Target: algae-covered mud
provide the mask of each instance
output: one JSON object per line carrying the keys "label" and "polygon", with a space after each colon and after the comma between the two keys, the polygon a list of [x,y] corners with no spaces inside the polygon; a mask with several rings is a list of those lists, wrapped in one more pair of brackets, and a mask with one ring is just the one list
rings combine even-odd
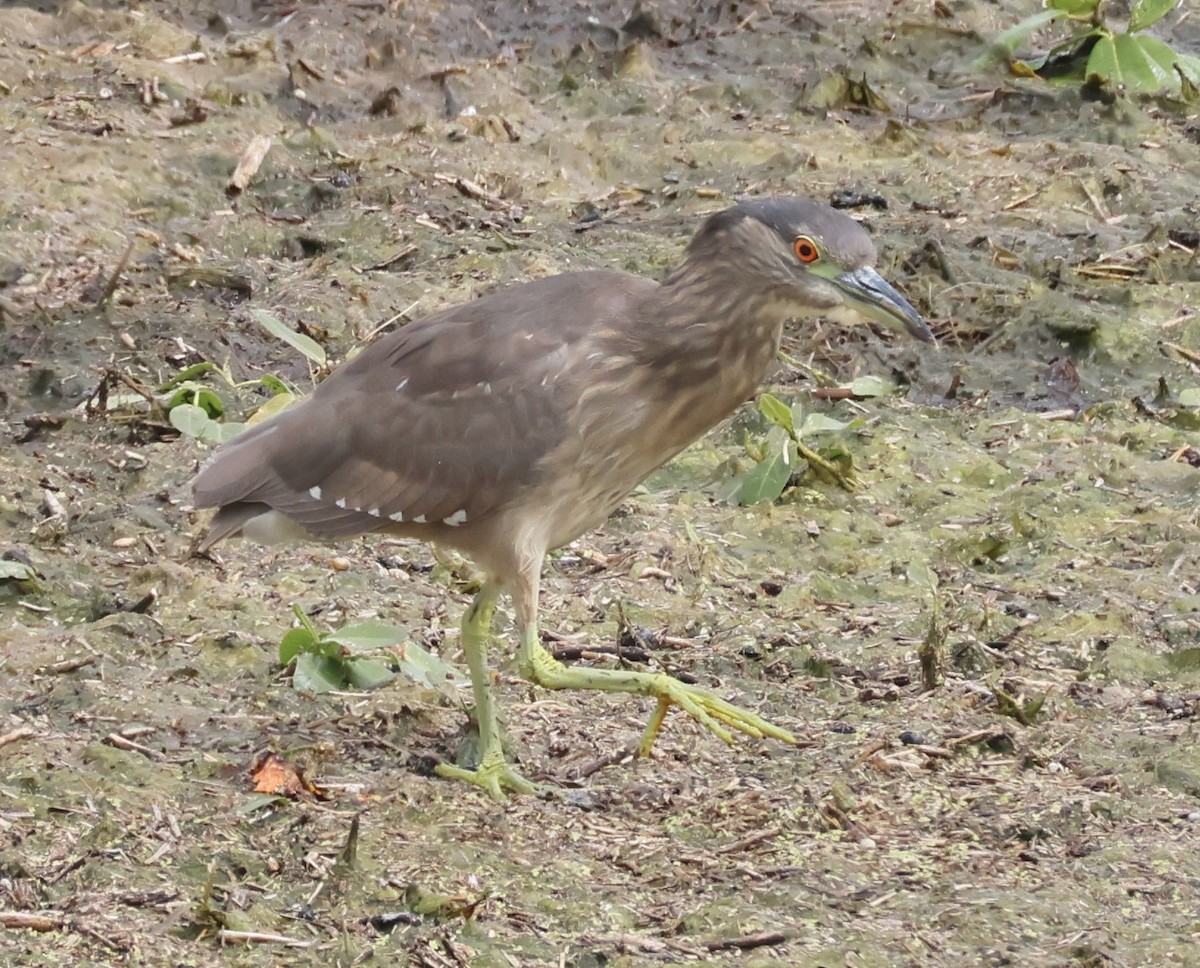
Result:
{"label": "algae-covered mud", "polygon": [[[1184,105],[1091,95],[979,65],[983,40],[1031,13],[1030,4],[805,3],[304,2],[40,3],[0,7],[0,810],[0,964],[639,966],[697,961],[752,965],[1194,965],[1200,873],[1200,541],[1197,536],[1200,483],[1200,120]],[[796,733],[799,747],[743,741],[727,749],[681,714],[669,716],[652,761],[629,761],[650,705],[633,697],[537,692],[520,683],[503,642],[494,651],[513,752],[524,773],[567,791],[561,800],[515,799],[505,805],[430,775],[431,764],[457,757],[467,721],[454,689],[400,676],[379,690],[299,691],[277,658],[297,604],[321,631],[372,619],[398,627],[451,665],[461,663],[457,623],[475,585],[470,566],[397,539],[273,549],[230,543],[214,561],[189,552],[204,519],[191,509],[188,482],[211,445],[163,412],[178,387],[222,420],[242,420],[282,385],[300,392],[377,333],[507,283],[587,266],[663,275],[703,217],[740,197],[776,193],[852,201],[881,249],[881,270],[933,324],[937,350],[829,321],[789,329],[770,392],[828,420],[806,442],[854,468],[853,492],[806,475],[776,503],[733,507],[728,483],[774,440],[750,406],[658,473],[603,527],[553,557],[541,606],[548,645],[580,663],[632,662],[690,677]],[[1197,54],[1200,24],[1186,3],[1156,28],[1164,41]],[[296,781],[290,797],[254,791],[265,764]],[[258,138],[270,145],[239,191],[229,180]],[[315,340],[329,362],[308,358],[272,322]]]}

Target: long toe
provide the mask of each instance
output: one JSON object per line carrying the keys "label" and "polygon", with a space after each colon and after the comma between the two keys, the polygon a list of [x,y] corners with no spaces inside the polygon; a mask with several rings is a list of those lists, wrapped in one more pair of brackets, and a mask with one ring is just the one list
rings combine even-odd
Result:
{"label": "long toe", "polygon": [[536,783],[527,779],[512,768],[501,754],[490,754],[485,756],[477,769],[472,770],[449,764],[438,764],[434,770],[440,777],[463,781],[482,788],[497,802],[505,802],[509,793],[522,794],[539,794],[543,789]]}
{"label": "long toe", "polygon": [[653,675],[654,682],[642,690],[659,698],[659,706],[642,736],[637,751],[640,756],[649,755],[668,705],[676,705],[724,742],[732,743],[731,729],[755,738],[769,737],[794,745],[798,742],[791,733],[767,721],[756,714],[734,705],[704,689],[689,685],[665,674]]}

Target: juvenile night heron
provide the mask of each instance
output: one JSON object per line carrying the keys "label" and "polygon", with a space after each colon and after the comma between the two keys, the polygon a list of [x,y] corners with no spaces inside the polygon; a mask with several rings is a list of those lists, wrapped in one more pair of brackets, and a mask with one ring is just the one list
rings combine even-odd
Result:
{"label": "juvenile night heron", "polygon": [[648,754],[668,708],[678,706],[727,743],[732,730],[794,742],[790,734],[702,689],[665,674],[566,667],[541,646],[536,625],[541,568],[546,554],[603,522],[637,484],[751,396],[777,354],[784,321],[845,307],[929,343],[934,338],[919,314],[873,269],[877,251],[858,222],[820,203],[790,197],[749,201],[707,218],[679,265],[662,283],[615,271],[575,272],[517,285],[406,325],[373,344],[326,379],[306,400],[226,443],[203,467],[193,483],[196,506],[219,508],[201,548],[238,533],[263,542],[301,535],[329,539],[376,532],[421,538],[458,549],[473,558],[490,576],[464,615],[461,637],[474,691],[481,744],[477,770],[441,765],[437,772],[477,784],[497,799],[538,789],[506,762],[486,660],[492,617],[501,590],[511,593],[519,639],[518,664],[523,677],[542,687],[636,693],[658,700],[637,751]]}

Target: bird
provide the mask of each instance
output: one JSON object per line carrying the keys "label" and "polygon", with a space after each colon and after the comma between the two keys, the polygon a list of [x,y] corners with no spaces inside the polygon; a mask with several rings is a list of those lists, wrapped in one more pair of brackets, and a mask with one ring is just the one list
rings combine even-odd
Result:
{"label": "bird", "polygon": [[517,284],[409,323],[376,340],[335,370],[306,398],[219,447],[193,478],[194,505],[218,509],[198,547],[203,552],[232,535],[269,543],[295,538],[327,540],[376,533],[423,539],[468,555],[487,575],[462,618],[461,644],[470,676],[480,740],[477,765],[437,764],[436,773],[480,787],[496,800],[545,790],[516,769],[505,754],[488,661],[493,614],[502,592],[511,595],[520,675],[540,687],[631,693],[657,700],[635,753],[648,756],[670,707],[678,707],[728,744],[734,732],[795,744],[792,734],[702,688],[661,672],[570,667],[556,659],[540,642],[537,624],[541,575],[546,555],[600,525],[646,477],[753,396],[777,356],[784,322],[846,309],[927,343],[937,342],[924,319],[875,269],[877,250],[861,224],[846,214],[811,199],[781,196],[750,199],[706,217],[678,265],[660,281],[613,270],[575,271]]}

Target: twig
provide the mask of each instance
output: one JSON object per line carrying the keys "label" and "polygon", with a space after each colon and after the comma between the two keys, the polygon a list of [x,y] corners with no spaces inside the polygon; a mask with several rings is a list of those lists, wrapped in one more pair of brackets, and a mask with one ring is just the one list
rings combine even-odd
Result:
{"label": "twig", "polygon": [[781,829],[777,827],[770,827],[751,834],[723,847],[716,849],[715,854],[724,855],[742,852],[766,840],[772,839],[781,833]]}
{"label": "twig", "polygon": [[50,910],[37,912],[21,911],[6,911],[0,910],[0,926],[11,929],[28,929],[38,931],[59,930],[67,924],[66,915],[61,912]]}
{"label": "twig", "polygon": [[552,650],[552,656],[561,661],[576,661],[581,659],[592,660],[604,657],[613,657],[638,662],[648,662],[651,656],[648,651],[634,647],[596,645],[594,646],[564,646]]}
{"label": "twig", "polygon": [[165,757],[158,751],[128,739],[118,733],[112,733],[105,737],[104,742],[117,748],[142,754],[152,760],[161,760]]}
{"label": "twig", "polygon": [[21,727],[0,736],[0,748],[22,740],[37,736],[37,731],[29,727]]}
{"label": "twig", "polygon": [[223,929],[217,933],[220,941],[227,943],[257,943],[280,944],[288,947],[305,948],[311,947],[311,942],[295,939],[285,936],[266,932],[244,931],[236,931]]}
{"label": "twig", "polygon": [[96,303],[97,307],[103,305],[110,301],[119,283],[120,278],[128,264],[134,248],[135,240],[130,240],[115,268],[110,279]]}
{"label": "twig", "polygon": [[383,261],[366,267],[362,271],[366,272],[390,270],[394,269],[402,262],[407,259],[418,251],[418,246],[414,244],[409,244],[395,254]]}
{"label": "twig", "polygon": [[754,934],[741,936],[742,937],[707,942],[704,947],[711,952],[726,950],[750,950],[761,947],[783,944],[789,940],[789,935],[782,931],[765,931]]}
{"label": "twig", "polygon": [[1165,341],[1161,341],[1160,346],[1180,356],[1186,360],[1196,364],[1200,364],[1200,353],[1188,349],[1176,343]]}
{"label": "twig", "polygon": [[86,655],[58,662],[42,667],[37,671],[41,674],[59,675],[69,673],[93,664],[98,660],[95,655]]}
{"label": "twig", "polygon": [[272,139],[266,136],[258,135],[251,140],[244,151],[234,171],[226,185],[226,194],[232,196],[238,196],[245,190],[263,162],[272,145]]}
{"label": "twig", "polygon": [[572,779],[577,780],[585,779],[608,767],[625,763],[631,761],[635,754],[631,748],[623,748],[606,755],[595,759],[581,767],[573,773]]}

